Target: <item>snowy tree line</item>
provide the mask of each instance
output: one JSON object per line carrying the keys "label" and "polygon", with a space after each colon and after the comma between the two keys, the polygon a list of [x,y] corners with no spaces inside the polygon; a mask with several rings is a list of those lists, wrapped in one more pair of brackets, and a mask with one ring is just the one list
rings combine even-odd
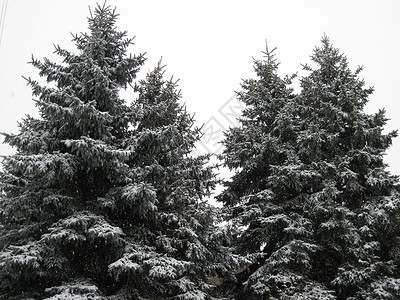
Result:
{"label": "snowy tree line", "polygon": [[[383,156],[398,132],[382,133],[386,122],[384,109],[373,115],[365,114],[363,109],[373,91],[358,77],[363,68],[351,71],[346,58],[325,36],[310,58],[312,65],[303,65],[307,75],[300,78],[301,90],[296,94],[291,86],[296,75],[281,78],[273,51],[266,50],[262,59],[254,60],[255,78],[243,80],[237,99],[245,106],[237,125],[225,132],[220,162],[235,174],[229,179],[223,180],[224,189],[216,198],[224,207],[219,210],[206,202],[218,182],[218,165],[210,165],[210,154],[194,156],[193,151],[202,134],[183,104],[176,80],[165,78],[164,67],[161,62],[141,80],[136,77],[146,58],[144,54],[127,54],[133,43],[126,32],[117,30],[115,9],[100,4],[88,18],[88,32],[73,36],[77,53],[55,46],[55,54],[62,58],[61,64],[32,57],[31,63],[48,84],[27,77],[41,118],[27,117],[21,121],[19,134],[3,133],[6,143],[16,148],[16,153],[4,158],[0,184],[0,299],[400,299],[399,180],[387,171]],[[130,90],[134,101],[128,101],[120,96],[120,89]]]}

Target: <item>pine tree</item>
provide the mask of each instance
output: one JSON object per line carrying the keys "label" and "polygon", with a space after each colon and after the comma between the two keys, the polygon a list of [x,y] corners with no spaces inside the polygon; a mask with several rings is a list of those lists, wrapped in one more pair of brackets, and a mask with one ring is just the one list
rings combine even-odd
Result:
{"label": "pine tree", "polygon": [[247,106],[240,121],[242,126],[228,130],[224,141],[225,149],[222,155],[225,165],[237,172],[226,184],[226,189],[219,197],[229,210],[231,222],[237,225],[236,251],[251,258],[253,262],[248,268],[246,277],[236,295],[237,299],[246,297],[284,299],[376,298],[393,299],[399,296],[396,286],[399,282],[399,199],[397,189],[397,179],[386,171],[382,156],[397,133],[382,134],[386,121],[383,110],[374,115],[365,114],[362,110],[373,90],[364,87],[364,82],[357,77],[361,69],[353,72],[349,69],[346,57],[331,45],[328,38],[324,36],[321,48],[316,48],[312,59],[318,68],[305,67],[311,74],[301,79],[301,91],[297,96],[290,87],[291,78],[281,79],[277,72],[278,67],[273,52],[266,51],[266,60],[255,61],[255,70],[259,79],[245,80],[237,97]]}
{"label": "pine tree", "polygon": [[[56,292],[97,296],[101,291],[95,285],[108,287],[107,265],[118,258],[124,234],[119,227],[111,225],[108,218],[102,215],[97,204],[99,199],[110,187],[128,184],[128,166],[126,162],[130,156],[130,152],[123,148],[120,141],[127,133],[129,126],[129,107],[119,97],[118,93],[121,88],[125,88],[132,82],[144,60],[143,55],[126,57],[127,48],[132,44],[132,39],[126,38],[126,32],[117,31],[115,25],[117,14],[107,6],[98,7],[88,20],[90,33],[73,36],[78,55],[56,46],[54,52],[62,58],[62,64],[53,63],[45,57],[43,61],[32,58],[31,64],[39,70],[39,75],[48,81],[47,87],[28,77],[27,82],[32,88],[40,114],[39,119],[28,116],[20,125],[20,132],[16,134],[5,134],[5,141],[17,149],[16,154],[5,158],[3,162],[4,170],[1,175],[2,194],[0,203],[2,231],[0,261],[1,294],[5,299],[42,298]],[[65,287],[60,284],[66,282]]]}
{"label": "pine tree", "polygon": [[110,265],[110,270],[117,281],[124,285],[116,299],[120,299],[128,295],[134,295],[138,298],[165,299],[209,299],[210,295],[218,296],[218,292],[213,290],[215,283],[211,278],[216,277],[230,281],[229,269],[231,265],[238,265],[240,260],[227,254],[223,243],[226,234],[214,225],[215,211],[203,200],[215,186],[215,177],[211,166],[205,167],[209,159],[209,155],[195,157],[191,155],[195,144],[201,137],[200,129],[195,127],[193,118],[179,102],[181,96],[174,79],[164,80],[164,67],[159,63],[148,75],[134,87],[139,96],[132,106],[132,122],[134,129],[128,142],[129,148],[135,153],[130,162],[133,182],[124,188],[120,200],[112,204],[115,219],[121,220],[120,225],[130,238],[124,253],[119,260]]}
{"label": "pine tree", "polygon": [[365,82],[358,77],[362,67],[353,72],[349,69],[346,57],[331,45],[328,37],[323,37],[321,48],[316,48],[312,59],[318,68],[314,70],[306,65],[305,69],[311,73],[302,80],[302,92],[300,96],[300,105],[311,108],[299,111],[300,118],[308,121],[307,127],[298,138],[298,150],[301,160],[309,165],[315,162],[313,168],[320,175],[318,196],[310,202],[308,209],[314,223],[316,237],[320,244],[314,260],[318,270],[324,269],[323,273],[315,271],[315,277],[324,278],[324,283],[336,291],[338,298],[356,297],[361,298],[398,298],[400,294],[393,285],[400,283],[399,256],[399,209],[398,178],[389,174],[383,161],[383,156],[398,131],[382,134],[386,121],[384,109],[373,115],[364,114],[362,110],[373,92],[373,88],[365,88]]}
{"label": "pine tree", "polygon": [[212,168],[204,166],[209,157],[194,157],[190,155],[194,144],[200,137],[200,131],[193,126],[193,119],[178,102],[180,95],[174,82],[162,80],[162,69],[160,65],[135,87],[138,97],[131,107],[119,96],[120,89],[130,87],[145,59],[143,55],[128,56],[127,51],[133,40],[126,37],[127,33],[118,31],[115,25],[117,17],[115,11],[105,5],[97,7],[89,19],[89,33],[73,36],[78,55],[56,46],[55,51],[63,60],[59,65],[46,58],[42,61],[32,58],[32,64],[47,81],[47,86],[29,78],[28,83],[32,88],[40,114],[40,118],[27,117],[21,124],[19,134],[4,134],[6,142],[16,148],[16,154],[4,158],[1,176],[0,221],[0,298],[5,299],[163,299],[171,297],[182,299],[209,299],[208,293],[213,287],[210,276],[228,272],[223,245],[223,232],[214,227],[214,211],[203,200],[215,184]]}

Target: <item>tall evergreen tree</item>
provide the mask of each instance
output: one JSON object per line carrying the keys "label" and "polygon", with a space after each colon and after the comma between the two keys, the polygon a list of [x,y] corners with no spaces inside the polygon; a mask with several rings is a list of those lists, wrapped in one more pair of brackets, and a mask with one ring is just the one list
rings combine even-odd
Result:
{"label": "tall evergreen tree", "polygon": [[45,86],[32,79],[27,79],[33,91],[40,114],[40,118],[27,117],[20,125],[20,132],[16,134],[5,134],[5,142],[17,148],[17,154],[4,158],[1,179],[2,194],[0,215],[3,233],[1,239],[0,268],[1,294],[5,299],[20,298],[45,298],[44,290],[67,281],[67,288],[60,287],[60,293],[93,294],[101,293],[93,282],[107,288],[106,277],[107,265],[117,259],[124,234],[120,228],[113,226],[97,207],[98,199],[111,187],[127,184],[128,160],[130,153],[122,147],[121,142],[129,128],[128,107],[118,95],[119,90],[126,87],[132,82],[144,60],[143,55],[126,57],[127,48],[132,44],[132,39],[126,38],[126,32],[117,31],[115,25],[117,14],[108,7],[98,7],[89,19],[89,33],[73,36],[78,52],[73,53],[56,46],[54,52],[62,58],[62,64],[53,63],[45,57],[43,61],[32,58],[31,63],[50,84]]}
{"label": "tall evergreen tree", "polygon": [[[191,156],[195,143],[202,137],[199,128],[194,127],[193,118],[187,112],[185,107],[179,104],[180,94],[173,79],[167,80],[163,79],[164,67],[160,64],[134,87],[139,96],[132,106],[132,124],[134,128],[127,142],[128,148],[134,153],[130,161],[130,169],[132,173],[132,183],[122,188],[122,197],[111,204],[112,214],[129,237],[124,253],[119,260],[110,265],[110,270],[113,275],[123,286],[115,298],[120,299],[130,295],[142,299],[209,299],[211,294],[218,297],[218,292],[213,291],[214,286],[213,277],[223,277],[229,280],[230,265],[239,265],[239,260],[230,257],[224,250],[223,242],[225,233],[214,225],[214,210],[203,200],[215,185],[215,177],[211,167],[204,167],[209,159],[209,155],[195,157]],[[114,198],[114,189],[110,197]]]}
{"label": "tall evergreen tree", "polygon": [[400,282],[399,257],[399,197],[397,189],[397,178],[389,174],[383,161],[383,155],[397,133],[382,134],[386,121],[383,110],[374,115],[365,114],[362,110],[373,90],[364,87],[364,82],[357,77],[361,69],[353,72],[349,69],[346,57],[331,45],[328,38],[324,36],[321,47],[315,49],[312,59],[316,67],[304,66],[311,74],[301,79],[301,93],[295,96],[289,85],[291,78],[281,79],[277,73],[278,66],[273,53],[267,51],[265,60],[254,62],[258,79],[245,80],[237,97],[247,106],[240,121],[242,126],[228,130],[224,141],[225,149],[222,155],[225,165],[237,172],[226,184],[226,189],[219,197],[229,210],[231,221],[239,227],[236,242],[236,251],[251,258],[253,262],[248,268],[246,277],[236,295],[238,299],[246,297],[284,299],[322,299],[371,298],[393,299],[399,296],[397,287]]}
{"label": "tall evergreen tree", "polygon": [[158,67],[135,87],[139,97],[130,108],[119,95],[120,89],[132,85],[140,66],[144,63],[143,55],[127,56],[127,49],[132,43],[125,33],[117,30],[115,24],[117,17],[115,11],[105,6],[98,6],[89,19],[89,33],[73,36],[79,53],[75,54],[57,46],[54,52],[63,58],[62,64],[56,64],[46,58],[42,61],[33,58],[32,63],[49,83],[46,87],[29,78],[40,114],[40,118],[27,117],[21,124],[19,134],[5,134],[5,141],[16,148],[17,154],[4,158],[1,176],[0,221],[0,298],[6,299],[165,299],[174,297],[181,299],[206,299],[213,285],[209,278],[214,274],[227,272],[221,241],[221,231],[214,230],[212,209],[202,200],[214,186],[214,176],[211,168],[203,166],[209,158],[189,156],[193,145],[200,137],[191,117],[178,102],[180,96],[173,81],[162,80],[162,67]]}

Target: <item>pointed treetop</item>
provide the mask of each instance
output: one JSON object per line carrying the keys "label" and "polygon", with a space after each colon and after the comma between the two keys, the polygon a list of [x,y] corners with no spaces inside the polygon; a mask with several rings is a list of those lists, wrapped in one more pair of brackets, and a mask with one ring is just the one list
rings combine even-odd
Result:
{"label": "pointed treetop", "polygon": [[275,47],[271,50],[269,50],[268,45],[267,39],[265,42],[266,44],[266,50],[261,52],[263,53],[267,63],[273,65],[279,66],[280,63],[276,63],[277,59],[275,58],[275,54],[274,52],[278,49]]}

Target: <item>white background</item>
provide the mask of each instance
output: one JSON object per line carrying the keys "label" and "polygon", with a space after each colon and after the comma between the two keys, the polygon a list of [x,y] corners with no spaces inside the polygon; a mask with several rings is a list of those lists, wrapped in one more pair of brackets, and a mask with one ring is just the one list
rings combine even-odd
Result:
{"label": "white background", "polygon": [[[385,131],[400,128],[399,110],[400,60],[400,1],[379,0],[373,1],[360,0],[342,1],[303,0],[285,1],[187,1],[126,1],[108,0],[107,4],[116,7],[120,16],[116,26],[121,30],[127,30],[129,36],[136,36],[131,53],[147,52],[148,59],[139,76],[143,77],[148,70],[152,69],[161,57],[166,65],[166,74],[180,80],[179,85],[189,112],[194,113],[198,124],[206,123],[211,118],[222,119],[219,109],[240,89],[241,78],[255,77],[252,57],[261,59],[266,39],[270,48],[277,47],[276,55],[280,63],[280,74],[284,76],[301,70],[301,64],[308,63],[315,46],[319,46],[321,37],[325,34],[329,36],[333,44],[346,54],[353,70],[360,65],[364,65],[364,70],[360,76],[365,79],[367,86],[374,86],[375,90],[365,111],[373,114],[380,108],[386,108],[389,120]],[[30,76],[35,79],[39,78],[35,68],[27,64],[32,54],[37,58],[47,57],[53,60],[58,60],[53,53],[53,44],[58,44],[68,50],[75,51],[70,33],[87,32],[87,20],[90,5],[93,9],[97,1],[69,0],[0,0],[0,10],[3,6],[2,35],[0,47],[0,132],[17,132],[17,123],[26,113],[37,116],[30,89],[21,76]],[[385,159],[392,173],[400,176],[400,138],[396,138]],[[10,154],[13,150],[6,145],[0,145],[0,155]],[[136,97],[131,91],[123,94],[128,102]]]}

